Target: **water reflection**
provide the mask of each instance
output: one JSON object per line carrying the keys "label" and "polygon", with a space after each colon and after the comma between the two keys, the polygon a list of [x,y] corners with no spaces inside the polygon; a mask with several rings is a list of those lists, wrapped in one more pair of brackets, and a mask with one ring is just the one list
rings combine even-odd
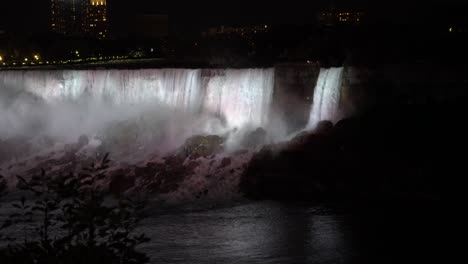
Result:
{"label": "water reflection", "polygon": [[152,242],[143,249],[151,254],[155,262],[161,261],[173,263],[344,263],[347,259],[346,245],[340,220],[334,215],[318,214],[317,210],[305,210],[301,208],[290,207],[272,203],[259,205],[257,204],[245,205],[233,208],[205,212],[163,216],[146,223],[145,232],[153,238]]}

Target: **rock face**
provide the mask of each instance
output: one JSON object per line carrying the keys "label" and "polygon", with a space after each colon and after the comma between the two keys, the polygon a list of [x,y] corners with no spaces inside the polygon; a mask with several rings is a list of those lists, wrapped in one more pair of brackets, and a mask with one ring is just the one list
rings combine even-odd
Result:
{"label": "rock face", "polygon": [[330,133],[332,131],[334,126],[332,122],[330,121],[322,121],[320,122],[319,122],[315,130],[316,133]]}
{"label": "rock face", "polygon": [[225,139],[219,136],[213,135],[207,136],[195,136],[188,139],[185,143],[179,150],[177,155],[184,158],[190,157],[192,159],[196,159],[200,157],[207,157],[212,155],[217,154],[223,151],[223,146]]}
{"label": "rock face", "polygon": [[262,128],[257,128],[256,130],[249,133],[245,136],[241,144],[243,148],[252,148],[265,144],[267,140],[267,132]]}
{"label": "rock face", "polygon": [[408,131],[402,132],[391,119],[377,120],[372,116],[340,121],[334,128],[330,123],[324,122],[315,131],[301,133],[289,142],[280,144],[266,146],[255,155],[241,178],[240,190],[248,197],[256,199],[301,200],[326,200],[358,198],[387,199],[403,198],[416,199],[424,197],[440,197],[441,192],[437,177],[443,177],[440,173],[441,161],[447,160],[440,154],[446,151],[445,147],[432,149],[428,146],[426,136],[409,133],[421,125],[407,126]]}
{"label": "rock face", "polygon": [[[251,157],[251,152],[240,153],[234,156],[224,154],[224,138],[218,136],[208,135],[189,138],[180,148],[163,156],[156,152],[141,153],[131,152],[133,156],[127,160],[121,160],[112,153],[109,153],[109,167],[101,171],[103,175],[99,180],[99,186],[113,195],[149,193],[157,199],[172,200],[198,198],[228,193],[238,195],[238,186],[239,174]],[[102,146],[82,135],[74,143],[64,144],[54,143],[52,147],[16,160],[0,163],[0,176],[5,176],[9,186],[0,178],[0,189],[8,187],[13,188],[16,184],[16,174],[26,178],[40,174],[43,169],[50,177],[65,177],[70,174],[82,173],[84,169],[89,169],[100,163],[106,152],[102,152]],[[27,141],[15,140],[17,141],[0,142],[4,145],[26,143]],[[228,185],[228,190],[224,188]],[[1,184],[5,183],[5,187]]]}
{"label": "rock face", "polygon": [[232,160],[230,159],[232,158],[225,157],[227,158],[223,158],[222,162],[221,160],[220,168],[224,168],[230,165],[231,165]]}
{"label": "rock face", "polygon": [[[299,130],[305,127],[309,120],[309,116],[313,99],[314,91],[313,87],[315,87],[320,71],[320,65],[313,63],[309,64],[292,64],[276,65],[275,70],[275,92],[273,102],[273,112],[279,116],[280,122],[284,122],[287,128],[287,133],[291,133]],[[272,120],[273,124],[277,122],[277,120]]]}
{"label": "rock face", "polygon": [[172,156],[165,158],[164,162],[158,163],[149,163],[142,167],[135,167],[135,176],[139,182],[139,187],[147,190],[152,193],[164,194],[176,191],[181,183],[189,176],[194,173],[194,171],[199,164],[195,160],[184,164],[184,159],[178,156]]}

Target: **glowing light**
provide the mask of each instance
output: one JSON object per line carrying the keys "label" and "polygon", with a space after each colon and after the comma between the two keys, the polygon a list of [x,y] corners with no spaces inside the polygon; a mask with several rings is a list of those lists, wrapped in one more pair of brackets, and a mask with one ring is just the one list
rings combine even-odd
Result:
{"label": "glowing light", "polygon": [[453,28],[451,26],[449,29],[450,34],[451,33],[453,32]]}
{"label": "glowing light", "polygon": [[3,57],[1,55],[0,57],[0,61],[3,61]]}
{"label": "glowing light", "polygon": [[38,55],[34,55],[34,59],[37,60],[41,59],[40,58],[40,56]]}
{"label": "glowing light", "polygon": [[314,92],[313,100],[308,127],[311,128],[315,127],[319,122],[325,120],[336,121],[336,115],[337,115],[341,92],[343,68],[332,68],[328,69],[321,69]]}

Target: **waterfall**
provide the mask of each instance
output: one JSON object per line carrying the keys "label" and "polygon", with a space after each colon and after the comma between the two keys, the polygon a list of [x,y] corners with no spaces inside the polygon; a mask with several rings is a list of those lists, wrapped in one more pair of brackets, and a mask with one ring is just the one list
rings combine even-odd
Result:
{"label": "waterfall", "polygon": [[204,103],[205,110],[214,112],[221,116],[225,117],[226,121],[231,127],[240,128],[247,125],[257,127],[266,125],[268,121],[268,117],[272,101],[274,81],[274,71],[269,69],[268,70],[260,69],[251,69],[249,70],[226,70],[223,76],[219,75],[211,78],[208,82],[206,89],[206,95]]}
{"label": "waterfall", "polygon": [[339,104],[341,95],[342,78],[343,72],[343,68],[331,68],[329,69],[321,69],[314,92],[314,95],[310,115],[308,124],[307,128],[314,128],[320,121],[327,120],[335,122],[338,117]]}
{"label": "waterfall", "polygon": [[103,100],[115,104],[135,104],[147,102],[153,102],[171,107],[175,107],[183,109],[189,109],[197,105],[200,81],[200,70],[160,69],[162,70],[112,70],[78,71],[69,70],[61,71],[44,71],[0,72],[0,86],[13,87],[18,90],[30,93],[51,103],[59,101],[77,101],[81,99],[91,99],[97,101]]}
{"label": "waterfall", "polygon": [[[49,107],[47,112],[42,115],[46,119],[53,119],[55,123],[66,119],[76,119],[75,124],[77,130],[84,122],[104,123],[116,118],[123,120],[128,117],[127,112],[139,112],[144,104],[146,113],[148,109],[156,115],[164,109],[182,115],[192,120],[203,115],[211,115],[223,120],[223,124],[229,129],[236,128],[265,126],[268,121],[274,86],[274,69],[237,69],[215,70],[185,69],[144,69],[142,70],[74,70],[0,71],[0,100],[0,123],[4,128],[13,127],[25,127],[19,124],[22,118],[27,122],[38,117],[23,118],[25,112],[38,112],[37,107],[30,106],[32,100]],[[22,108],[22,115],[17,115],[18,111],[2,101],[13,101]],[[26,95],[30,99],[26,103],[20,95]],[[69,120],[65,128],[70,129]]]}

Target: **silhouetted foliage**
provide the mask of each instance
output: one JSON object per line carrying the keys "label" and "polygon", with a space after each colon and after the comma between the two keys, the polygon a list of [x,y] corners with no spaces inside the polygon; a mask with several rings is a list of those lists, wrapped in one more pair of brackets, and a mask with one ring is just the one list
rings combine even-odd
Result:
{"label": "silhouetted foliage", "polygon": [[117,200],[110,198],[99,182],[105,178],[104,172],[109,166],[108,154],[100,162],[93,164],[79,173],[55,177],[51,177],[44,171],[28,180],[18,175],[18,188],[31,195],[29,200],[23,195],[19,202],[11,204],[15,210],[0,228],[5,229],[15,226],[21,230],[22,234],[8,239],[9,243],[8,247],[0,250],[0,263],[108,263],[145,263],[149,260],[146,255],[137,251],[135,247],[150,240],[144,234],[136,235],[134,230],[141,219],[139,212],[145,207],[144,202],[139,202],[123,196]]}

